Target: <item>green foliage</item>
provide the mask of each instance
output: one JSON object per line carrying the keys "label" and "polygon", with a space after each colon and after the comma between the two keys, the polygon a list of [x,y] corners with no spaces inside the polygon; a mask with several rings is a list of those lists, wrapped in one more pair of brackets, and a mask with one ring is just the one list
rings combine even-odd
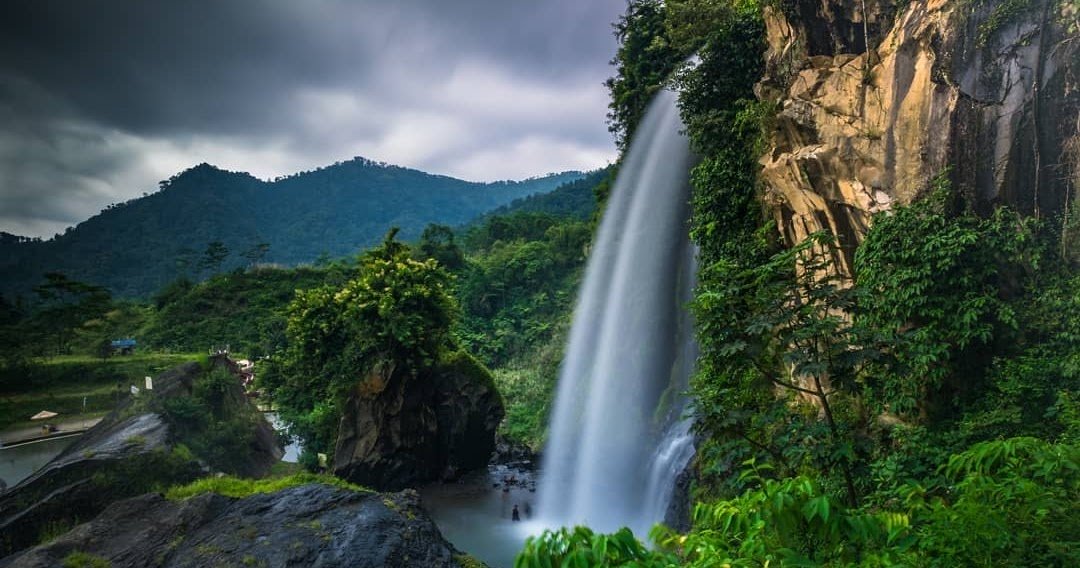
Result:
{"label": "green foliage", "polygon": [[42,339],[51,338],[54,343],[52,354],[67,354],[75,330],[87,322],[101,317],[108,311],[111,298],[109,292],[101,287],[73,280],[60,273],[46,273],[44,282],[35,288],[40,303],[36,307],[31,326],[31,336],[36,330]]}
{"label": "green foliage", "polygon": [[468,554],[455,554],[454,559],[461,568],[485,568],[485,564],[476,558]]}
{"label": "green foliage", "polygon": [[192,360],[194,356],[189,354],[138,354],[127,357],[114,357],[103,361],[98,358],[69,356],[30,361],[24,366],[0,367],[0,428],[16,425],[28,426],[35,425],[28,418],[42,409],[48,409],[70,418],[82,416],[85,397],[88,417],[99,416],[114,408],[118,400],[126,399],[128,385],[141,384],[144,376],[157,374],[184,362]]}
{"label": "green foliage", "polygon": [[284,418],[292,425],[291,432],[303,439],[305,448],[312,452],[331,453],[344,398],[374,371],[382,370],[388,373],[399,367],[407,373],[415,373],[435,365],[442,353],[452,344],[451,329],[458,312],[457,304],[451,293],[451,277],[434,259],[420,261],[413,259],[407,246],[394,240],[395,231],[391,231],[381,246],[361,255],[359,276],[348,281],[339,289],[324,287],[298,292],[288,309],[288,350],[260,378],[261,384],[272,391]]}
{"label": "green foliage", "polygon": [[576,527],[572,530],[564,528],[557,531],[546,531],[540,535],[528,538],[524,549],[515,560],[514,568],[531,568],[564,567],[571,568],[593,566],[636,566],[641,568],[667,566],[667,563],[636,540],[630,530],[625,528],[611,535],[597,534],[585,527]]}
{"label": "green foliage", "polygon": [[500,433],[510,440],[522,443],[536,450],[541,449],[546,436],[547,422],[553,400],[557,377],[557,364],[547,364],[538,363],[514,367],[504,367],[494,371],[494,380],[505,401],[506,416],[500,428]]}
{"label": "green foliage", "polygon": [[756,164],[763,133],[773,112],[770,103],[757,101],[752,88],[764,70],[764,26],[760,9],[755,2],[709,2],[686,0],[669,3],[668,33],[679,46],[698,53],[698,64],[682,68],[676,77],[682,114],[692,146],[701,155],[701,163],[690,173],[694,188],[691,236],[701,248],[702,259],[709,263],[724,258],[737,261],[748,251],[754,251],[753,236],[763,221],[756,198]]}
{"label": "green foliage", "polygon": [[249,473],[251,448],[255,441],[256,425],[263,419],[247,400],[237,377],[222,364],[215,364],[208,367],[194,382],[191,395],[181,394],[163,398],[151,398],[148,403],[151,410],[158,412],[169,422],[175,442],[179,443],[217,470],[229,473]]}
{"label": "green foliage", "polygon": [[542,193],[515,200],[510,204],[495,209],[481,218],[480,222],[495,216],[505,216],[520,212],[529,213],[543,213],[563,218],[571,218],[577,220],[588,220],[598,213],[596,192],[598,187],[607,183],[613,178],[614,167],[610,166],[587,174],[581,179],[566,183],[548,193]]}
{"label": "green foliage", "polygon": [[347,482],[334,476],[302,472],[289,476],[264,479],[250,479],[227,476],[202,478],[186,485],[172,487],[166,491],[165,496],[171,500],[181,500],[207,493],[214,493],[233,498],[245,498],[256,494],[271,493],[298,486],[314,483],[318,483],[357,492],[370,492],[370,490]]}
{"label": "green foliage", "polygon": [[416,247],[416,254],[419,260],[430,259],[437,261],[440,266],[452,272],[459,271],[465,264],[464,254],[454,241],[455,236],[451,228],[445,225],[431,224],[424,230]]}
{"label": "green foliage", "polygon": [[[393,230],[381,246],[366,253],[361,258],[360,276],[347,282],[340,290],[322,288],[299,292],[289,310],[288,334],[291,346],[299,355],[297,363],[319,368],[341,387],[354,381],[357,368],[369,368],[378,361],[389,360],[429,366],[449,339],[450,326],[458,309],[449,289],[450,277],[434,260],[420,261],[412,259],[406,246],[393,240]],[[330,360],[334,351],[339,351],[337,362]]]}
{"label": "green foliage", "polygon": [[925,486],[913,483],[898,488],[886,505],[864,510],[849,508],[828,494],[813,478],[800,475],[773,480],[767,466],[748,461],[742,477],[751,487],[735,497],[695,506],[692,531],[682,536],[659,525],[651,534],[658,548],[650,552],[625,529],[613,535],[599,535],[583,528],[550,532],[530,539],[515,565],[520,566],[875,566],[1073,566],[1080,558],[1080,524],[1075,521],[1080,505],[1080,448],[1070,444],[1053,444],[1033,438],[1015,438],[976,445],[940,464],[943,485]]}
{"label": "green foliage", "polygon": [[[271,181],[261,181],[246,173],[228,172],[203,163],[162,182],[162,191],[110,207],[62,235],[46,241],[36,240],[0,239],[0,291],[10,298],[29,294],[44,273],[58,270],[107,287],[115,297],[145,297],[180,277],[193,278],[231,270],[259,262],[292,266],[315,261],[323,252],[335,259],[377,244],[389,226],[401,226],[403,238],[415,239],[429,222],[454,226],[465,223],[492,209],[533,194],[544,193],[583,176],[578,172],[565,172],[517,182],[474,183],[358,158]],[[208,243],[218,242],[232,254],[198,267]],[[270,246],[261,257],[257,247],[260,242]]]}
{"label": "green foliage", "polygon": [[62,568],[108,568],[112,565],[109,561],[101,557],[80,551],[73,551],[62,559]]}
{"label": "green foliage", "polygon": [[935,496],[931,488],[911,486],[904,496],[913,517],[914,536],[919,540],[914,556],[920,566],[991,566],[1003,565],[1072,566],[1080,562],[1080,524],[1076,520],[1080,511],[1080,448],[1074,444],[1053,444],[1034,438],[1023,437],[976,444],[966,451],[951,457],[942,469],[951,486],[944,497]]}
{"label": "green foliage", "polygon": [[[858,371],[877,354],[864,346],[846,314],[855,307],[859,290],[842,286],[831,263],[831,238],[818,233],[801,244],[773,255],[767,262],[743,270],[726,260],[707,267],[701,280],[706,283],[695,297],[694,307],[700,333],[709,338],[701,371],[695,379],[699,430],[749,441],[756,451],[772,455],[787,472],[796,471],[802,461],[809,460],[823,472],[841,472],[850,505],[857,501],[857,492],[850,468],[858,448],[841,416],[837,416],[838,406],[859,393]],[[827,430],[823,429],[816,414],[808,417],[797,414],[781,419],[791,408],[810,401],[822,409]],[[827,437],[829,452],[821,452],[820,438]]]}
{"label": "green foliage", "polygon": [[[687,566],[721,565],[748,566],[775,565],[786,566],[880,566],[896,565],[893,557],[910,545],[910,540],[905,538],[908,520],[904,514],[869,514],[851,510],[823,492],[812,479],[801,475],[780,480],[770,479],[759,480],[759,485],[730,500],[698,505],[694,512],[694,528],[687,536],[679,536],[661,528],[653,532],[662,548],[676,555]],[[754,476],[756,470],[749,470],[747,474]]]}
{"label": "green foliage", "polygon": [[[941,176],[928,198],[875,217],[873,227],[855,254],[856,284],[867,291],[857,316],[862,324],[889,334],[896,360],[890,371],[878,373],[871,387],[880,401],[895,413],[928,412],[918,406],[938,397],[930,397],[939,388],[946,397],[961,394],[960,390],[981,374],[986,361],[983,349],[1017,325],[1016,313],[1006,296],[1022,283],[1026,275],[1037,263],[1032,224],[1006,209],[998,209],[991,218],[981,219],[969,213],[950,215],[947,209],[950,194]],[[964,383],[949,382],[960,378]]]}
{"label": "green foliage", "polygon": [[220,241],[213,241],[208,243],[199,262],[198,267],[201,271],[206,271],[212,274],[217,273],[223,263],[230,253],[229,249]]}
{"label": "green foliage", "polygon": [[518,213],[504,217],[493,217],[468,231],[464,239],[468,253],[468,267],[458,276],[457,291],[464,312],[458,336],[469,350],[478,354],[489,366],[497,367],[528,358],[537,347],[552,340],[569,314],[585,260],[585,250],[591,239],[591,225],[582,221],[571,221],[540,213]]}
{"label": "green foliage", "polygon": [[661,89],[671,73],[691,52],[680,51],[669,43],[665,29],[665,3],[658,0],[633,0],[628,3],[626,11],[614,25],[616,37],[620,44],[619,50],[611,63],[616,66],[616,75],[605,82],[611,97],[608,116],[609,129],[615,136],[617,145],[622,151],[627,148],[635,130],[654,94]]}
{"label": "green foliage", "polygon": [[[1004,0],[994,6],[988,18],[979,24],[977,32],[976,43],[977,47],[985,47],[990,43],[996,33],[1005,26],[1015,21],[1019,16],[1023,15],[1037,5],[1033,0]],[[985,0],[968,0],[972,5],[980,7],[990,3]]]}
{"label": "green foliage", "polygon": [[155,297],[156,311],[152,314],[141,338],[151,345],[175,350],[204,351],[215,346],[229,345],[231,349],[255,358],[285,347],[286,308],[298,289],[307,289],[325,285],[339,285],[354,274],[355,267],[345,263],[334,263],[322,268],[301,267],[294,269],[264,267],[218,275],[196,285],[183,279],[172,283]]}
{"label": "green foliage", "polygon": [[[1050,249],[1067,258],[1068,244],[1044,228],[1003,208],[984,219],[963,210],[941,175],[924,199],[877,216],[856,254],[854,281],[838,279],[831,238],[816,234],[805,243],[777,243],[776,231],[764,222],[756,192],[757,162],[778,109],[769,101],[756,101],[752,88],[764,72],[763,4],[791,15],[791,2],[671,0],[630,4],[651,9],[650,18],[621,19],[618,76],[609,83],[635,92],[613,92],[612,108],[628,118],[664,79],[636,82],[635,69],[658,70],[658,59],[642,45],[699,55],[696,62],[675,68],[682,114],[691,142],[702,159],[690,176],[695,189],[691,233],[700,250],[699,288],[693,305],[702,352],[693,385],[698,436],[695,526],[685,535],[658,528],[651,536],[659,548],[650,552],[621,536],[597,535],[583,528],[548,533],[530,541],[516,565],[741,566],[840,566],[1075,565],[1080,544],[1076,494],[1080,356],[1080,283],[1068,263],[1048,263]],[[999,2],[980,31],[982,42],[1030,6],[1030,2]],[[621,542],[615,555],[605,554],[613,540]]]}

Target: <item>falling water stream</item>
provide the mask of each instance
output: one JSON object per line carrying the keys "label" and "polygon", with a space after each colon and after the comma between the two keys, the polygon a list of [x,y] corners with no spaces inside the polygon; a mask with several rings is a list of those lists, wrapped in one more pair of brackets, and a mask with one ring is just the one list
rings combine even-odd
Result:
{"label": "falling water stream", "polygon": [[[583,525],[608,533],[627,525],[643,540],[655,523],[665,521],[676,479],[694,453],[689,420],[684,418],[685,390],[698,353],[687,308],[695,278],[695,251],[688,238],[689,172],[694,163],[678,112],[675,93],[663,90],[655,99],[637,131],[614,186],[588,263],[561,372],[537,493],[494,489],[503,475],[492,471],[476,472],[477,480],[456,486],[436,484],[422,491],[425,505],[449,541],[494,567],[511,566],[526,537],[548,528]],[[509,520],[511,505],[535,503],[537,514],[518,523]]]}
{"label": "falling water stream", "polygon": [[539,515],[544,524],[565,526],[583,524],[600,531],[612,531],[627,525],[643,538],[653,524],[664,520],[675,479],[693,452],[689,426],[682,416],[686,386],[696,355],[692,324],[686,308],[695,281],[694,249],[688,238],[689,174],[693,159],[672,91],[660,92],[639,127],[612,192],[588,263],[561,372],[539,489]]}

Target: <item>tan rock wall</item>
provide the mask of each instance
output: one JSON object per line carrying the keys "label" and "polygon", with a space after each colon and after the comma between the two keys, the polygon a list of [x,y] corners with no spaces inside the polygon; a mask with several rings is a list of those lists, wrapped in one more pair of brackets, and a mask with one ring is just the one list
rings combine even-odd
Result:
{"label": "tan rock wall", "polygon": [[838,266],[842,273],[851,274],[853,251],[866,233],[874,213],[919,198],[933,177],[949,166],[953,184],[976,210],[984,212],[1004,203],[1030,214],[1053,215],[1063,210],[1071,182],[1065,172],[1066,140],[1076,135],[1080,98],[1080,40],[1064,6],[1076,0],[1031,0],[1028,10],[998,26],[985,42],[979,40],[983,25],[1001,2],[974,0],[912,0],[900,11],[898,2],[883,0],[798,0],[784,13],[767,10],[768,73],[757,89],[759,96],[779,100],[780,109],[770,150],[761,159],[765,201],[788,243],[798,242],[814,231],[827,230],[839,237]]}

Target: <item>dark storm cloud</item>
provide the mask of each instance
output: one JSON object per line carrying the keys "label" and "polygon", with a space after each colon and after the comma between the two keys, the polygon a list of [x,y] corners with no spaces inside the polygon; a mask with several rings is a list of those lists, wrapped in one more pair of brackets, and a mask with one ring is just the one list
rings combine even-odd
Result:
{"label": "dark storm cloud", "polygon": [[0,7],[0,229],[37,234],[81,220],[108,203],[134,197],[179,170],[201,160],[267,177],[358,155],[473,179],[521,177],[558,169],[600,166],[614,154],[604,126],[605,95],[602,85],[615,47],[609,24],[623,10],[623,0],[313,1],[95,1],[7,0]]}

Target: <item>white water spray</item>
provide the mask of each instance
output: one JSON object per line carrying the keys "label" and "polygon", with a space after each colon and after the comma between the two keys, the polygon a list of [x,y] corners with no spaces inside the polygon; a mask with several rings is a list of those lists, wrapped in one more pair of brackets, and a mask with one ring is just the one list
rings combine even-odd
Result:
{"label": "white water spray", "polygon": [[560,377],[539,489],[538,513],[544,525],[569,526],[583,524],[607,533],[627,525],[642,539],[654,523],[663,521],[670,502],[675,480],[694,452],[687,419],[683,419],[685,389],[697,355],[691,320],[685,309],[694,285],[694,249],[688,238],[689,174],[693,161],[678,112],[675,93],[663,90],[655,99],[637,131],[613,189],[588,264]]}

